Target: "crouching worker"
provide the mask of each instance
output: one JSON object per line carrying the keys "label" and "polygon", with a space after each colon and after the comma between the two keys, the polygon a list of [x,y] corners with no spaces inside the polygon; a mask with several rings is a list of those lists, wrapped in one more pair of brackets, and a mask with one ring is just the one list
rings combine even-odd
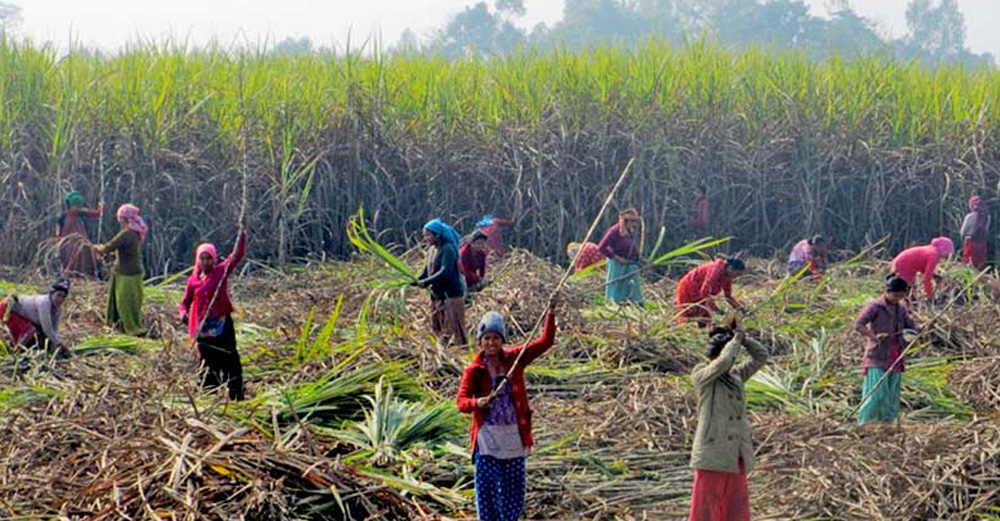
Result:
{"label": "crouching worker", "polygon": [[460,262],[459,266],[466,283],[467,291],[466,298],[469,293],[483,291],[492,281],[486,277],[488,247],[486,234],[478,230],[471,235],[469,242],[461,247],[459,252]]}
{"label": "crouching worker", "polygon": [[182,320],[188,322],[189,338],[197,344],[197,356],[201,363],[201,378],[205,388],[215,388],[225,384],[228,388],[229,399],[242,401],[244,394],[241,360],[238,352],[232,313],[234,309],[228,290],[229,277],[244,256],[246,249],[246,232],[240,235],[235,249],[226,259],[219,263],[215,246],[207,243],[197,246],[195,257],[195,267],[187,282],[184,296],[179,306],[179,314]]}
{"label": "crouching worker", "polygon": [[24,296],[10,295],[0,303],[0,316],[12,339],[12,344],[15,349],[21,347],[32,348],[57,349],[60,355],[69,357],[70,353],[59,333],[59,328],[62,318],[62,307],[68,295],[71,283],[67,278],[60,278],[52,286],[47,294]]}
{"label": "crouching worker", "polygon": [[[464,372],[456,400],[459,410],[472,415],[471,437],[475,470],[475,486],[478,517],[484,521],[514,521],[520,518],[524,508],[525,490],[525,459],[533,443],[532,432],[532,416],[525,385],[524,368],[554,345],[556,329],[555,314],[555,300],[549,306],[541,335],[524,346],[504,348],[508,337],[503,317],[497,312],[485,313],[477,329],[476,340],[479,352]],[[506,376],[523,350],[523,353],[508,381]],[[491,399],[492,392],[499,387],[499,392]]]}
{"label": "crouching worker", "polygon": [[[689,521],[750,521],[750,510],[747,477],[755,462],[744,389],[745,383],[767,362],[767,351],[760,343],[745,336],[745,332],[739,328],[734,333],[725,328],[717,327],[711,331],[708,344],[708,361],[697,365],[693,370],[693,380],[697,394],[698,422],[692,450],[691,466],[695,471]],[[742,346],[746,349],[752,359],[737,366],[735,365]]]}

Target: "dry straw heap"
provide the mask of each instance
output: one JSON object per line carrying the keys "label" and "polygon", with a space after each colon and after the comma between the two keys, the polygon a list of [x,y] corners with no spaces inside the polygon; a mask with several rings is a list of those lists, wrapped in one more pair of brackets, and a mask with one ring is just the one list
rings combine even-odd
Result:
{"label": "dry straw heap", "polygon": [[[236,319],[250,399],[236,404],[198,389],[181,327],[164,320],[159,341],[105,336],[99,321],[100,295],[93,283],[80,283],[71,302],[66,329],[80,356],[55,363],[41,356],[7,355],[0,388],[0,510],[3,516],[64,516],[72,518],[259,519],[439,519],[474,515],[466,422],[452,405],[459,371],[472,354],[455,348],[437,348],[423,323],[426,295],[387,284],[420,262],[414,251],[394,258],[402,265],[389,267],[387,251],[341,263],[308,265],[287,274],[262,273],[233,280]],[[756,311],[746,325],[772,348],[772,363],[749,382],[747,391],[760,461],[750,479],[754,515],[765,519],[946,519],[996,519],[1000,512],[1000,438],[996,364],[1000,351],[995,332],[998,301],[989,281],[963,291],[972,271],[949,265],[940,299],[964,298],[924,338],[903,378],[903,427],[859,430],[847,416],[859,401],[861,341],[847,326],[868,297],[878,293],[883,279],[872,258],[839,265],[825,281],[787,284],[767,274],[767,263],[751,261],[752,275],[737,284],[737,295]],[[527,370],[538,443],[528,465],[528,514],[531,518],[676,519],[685,515],[692,476],[687,464],[696,418],[688,371],[701,358],[705,341],[694,328],[675,325],[670,280],[648,280],[650,309],[643,313],[604,305],[600,273],[571,278],[565,289],[558,346]],[[514,341],[522,341],[560,276],[561,268],[518,249],[492,269],[498,281],[475,297],[470,314],[496,309],[511,317]],[[151,286],[147,318],[168,316],[181,291],[177,283]],[[30,286],[1,284],[2,291],[29,291]]]}

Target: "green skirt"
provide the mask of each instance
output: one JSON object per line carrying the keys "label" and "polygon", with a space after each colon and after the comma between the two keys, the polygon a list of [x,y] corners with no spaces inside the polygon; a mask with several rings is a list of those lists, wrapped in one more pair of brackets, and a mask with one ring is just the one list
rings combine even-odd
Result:
{"label": "green skirt", "polygon": [[613,259],[607,259],[607,283],[605,291],[606,301],[620,304],[632,303],[642,306],[643,300],[640,285],[639,267],[637,263],[620,263]]}
{"label": "green skirt", "polygon": [[859,411],[858,421],[859,425],[874,421],[888,423],[895,422],[900,409],[902,372],[894,371],[888,375],[879,387],[872,393],[871,391],[882,377],[884,371],[880,368],[871,367],[867,369],[864,379],[862,397],[868,396]]}
{"label": "green skirt", "polygon": [[146,332],[141,325],[144,274],[124,275],[116,272],[112,274],[108,296],[106,320],[109,327],[118,328],[126,334],[139,336]]}

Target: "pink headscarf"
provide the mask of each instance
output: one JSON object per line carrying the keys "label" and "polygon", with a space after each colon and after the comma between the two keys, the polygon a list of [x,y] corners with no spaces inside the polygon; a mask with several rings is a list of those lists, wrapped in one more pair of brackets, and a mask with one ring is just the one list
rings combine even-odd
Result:
{"label": "pink headscarf", "polygon": [[200,273],[200,265],[199,260],[203,252],[204,253],[208,253],[212,259],[212,260],[217,262],[217,251],[214,245],[210,243],[202,243],[196,248],[195,255],[195,273]]}
{"label": "pink headscarf", "polygon": [[139,214],[139,208],[131,204],[122,204],[117,211],[117,220],[128,229],[137,232],[140,236],[141,241],[145,241],[148,230],[147,225]]}
{"label": "pink headscarf", "polygon": [[969,209],[975,212],[979,212],[980,205],[983,205],[983,199],[978,195],[972,195],[969,200]]}
{"label": "pink headscarf", "polygon": [[931,244],[937,251],[941,258],[945,258],[953,254],[955,250],[954,245],[951,239],[946,237],[939,237],[932,240]]}

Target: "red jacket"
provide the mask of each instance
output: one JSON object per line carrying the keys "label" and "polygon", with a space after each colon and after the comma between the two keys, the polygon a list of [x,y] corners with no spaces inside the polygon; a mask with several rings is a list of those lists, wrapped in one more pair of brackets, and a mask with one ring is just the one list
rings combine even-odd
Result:
{"label": "red jacket", "polygon": [[209,316],[211,318],[220,318],[234,311],[228,291],[228,278],[245,255],[246,243],[245,231],[240,237],[235,250],[223,261],[215,266],[211,272],[201,277],[200,270],[196,267],[188,279],[184,296],[179,306],[179,315],[188,314],[189,326],[189,338],[197,338],[198,333],[197,329],[220,282],[222,286],[218,293]]}
{"label": "red jacket", "polygon": [[[526,448],[533,446],[532,429],[532,411],[529,404],[524,377],[524,368],[553,346],[555,341],[556,324],[554,313],[548,312],[541,336],[525,345],[502,350],[500,358],[504,371],[508,371],[523,348],[527,350],[513,373],[509,382],[511,392],[522,442]],[[485,420],[488,411],[476,407],[477,398],[488,396],[492,390],[492,384],[488,368],[481,351],[464,371],[456,400],[460,412],[472,414],[471,438],[473,450],[475,448],[478,432]]]}
{"label": "red jacket", "polygon": [[475,251],[470,243],[460,248],[460,261],[459,265],[461,273],[464,275],[467,285],[471,286],[479,282],[485,277],[487,261],[487,253],[484,251]]}
{"label": "red jacket", "polygon": [[677,287],[677,301],[678,307],[697,304],[703,305],[712,310],[718,310],[713,298],[718,293],[723,292],[728,302],[734,307],[742,307],[732,295],[732,278],[726,274],[726,260],[719,259],[704,264],[691,270],[682,278]]}

